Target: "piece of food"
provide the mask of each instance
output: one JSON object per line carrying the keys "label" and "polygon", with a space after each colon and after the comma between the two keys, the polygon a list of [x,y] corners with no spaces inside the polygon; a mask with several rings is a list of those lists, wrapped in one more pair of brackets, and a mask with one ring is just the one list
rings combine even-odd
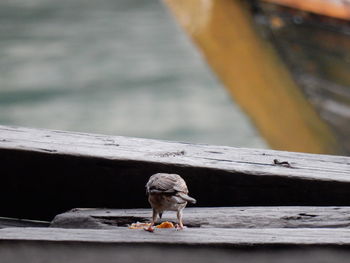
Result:
{"label": "piece of food", "polygon": [[155,227],[157,228],[175,228],[174,224],[171,222],[166,221],[164,222],[163,222],[160,224]]}
{"label": "piece of food", "polygon": [[[153,229],[149,227],[152,225],[150,224],[152,223],[145,223],[135,222],[137,223],[133,223],[127,228],[132,229]],[[166,221],[154,227],[157,228],[175,228],[174,224],[171,222]]]}

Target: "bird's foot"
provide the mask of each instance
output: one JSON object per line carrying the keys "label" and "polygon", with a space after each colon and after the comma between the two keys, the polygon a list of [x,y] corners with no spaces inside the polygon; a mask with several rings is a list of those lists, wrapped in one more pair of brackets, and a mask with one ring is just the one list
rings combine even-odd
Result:
{"label": "bird's foot", "polygon": [[149,227],[144,228],[144,230],[149,232],[153,233],[155,229],[153,226],[149,226]]}
{"label": "bird's foot", "polygon": [[176,223],[175,228],[177,231],[182,230],[185,228],[183,225],[177,224]]}

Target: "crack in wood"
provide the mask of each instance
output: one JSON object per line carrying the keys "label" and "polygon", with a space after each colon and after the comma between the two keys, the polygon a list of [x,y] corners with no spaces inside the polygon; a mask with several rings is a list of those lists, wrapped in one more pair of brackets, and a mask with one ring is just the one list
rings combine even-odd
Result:
{"label": "crack in wood", "polygon": [[59,151],[53,149],[39,148],[35,148],[41,151],[52,153],[55,153]]}
{"label": "crack in wood", "polygon": [[274,159],[273,162],[274,165],[277,165],[288,168],[295,168],[287,161],[279,161],[278,159]]}
{"label": "crack in wood", "polygon": [[267,163],[250,162],[246,161],[240,161],[224,159],[211,158],[207,157],[203,157],[199,156],[201,157],[192,157],[195,158],[201,159],[214,161],[221,162],[227,162],[231,163],[248,164],[253,165],[268,166],[273,166],[273,164]]}
{"label": "crack in wood", "polygon": [[319,215],[304,213],[299,213],[300,216],[309,217],[316,217]]}
{"label": "crack in wood", "polygon": [[160,153],[156,154],[157,156],[162,157],[171,157],[184,156],[186,152],[184,150],[180,150],[182,151],[168,152]]}
{"label": "crack in wood", "polygon": [[115,143],[104,143],[105,146],[117,146],[115,147],[121,146],[119,144]]}
{"label": "crack in wood", "polygon": [[215,154],[225,154],[223,152],[213,151],[206,151],[204,152]]}

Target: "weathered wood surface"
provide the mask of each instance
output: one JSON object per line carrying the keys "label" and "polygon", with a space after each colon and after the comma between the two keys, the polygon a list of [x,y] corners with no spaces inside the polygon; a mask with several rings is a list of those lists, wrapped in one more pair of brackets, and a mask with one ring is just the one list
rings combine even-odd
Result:
{"label": "weathered wood surface", "polygon": [[25,241],[45,241],[68,242],[86,242],[105,243],[128,244],[142,244],[146,245],[153,244],[165,244],[189,246],[198,245],[207,246],[253,246],[276,245],[295,245],[299,246],[308,245],[321,245],[350,246],[350,229],[332,229],[328,228],[318,229],[303,228],[293,229],[282,228],[268,229],[244,229],[206,228],[188,228],[182,231],[178,231],[173,229],[158,229],[153,234],[141,229],[133,230],[126,228],[121,228],[104,230],[88,229],[72,229],[50,228],[5,228],[0,230],[0,241],[14,241],[18,240]]}
{"label": "weathered wood surface", "polygon": [[[220,169],[232,172],[256,175],[285,176],[295,178],[350,182],[350,157],[298,153],[267,150],[251,149],[222,146],[215,146],[164,141],[116,136],[97,135],[82,133],[23,128],[0,126],[0,149],[7,149],[71,155],[107,159],[111,160],[140,161],[171,164],[193,167]],[[290,162],[291,168],[274,164],[275,159]]]}
{"label": "weathered wood surface", "polygon": [[[214,208],[186,208],[184,211],[184,224],[188,227],[215,228],[350,228],[350,207],[216,207]],[[75,228],[108,229],[130,225],[137,222],[149,222],[151,215],[151,209],[88,209],[75,209],[56,216],[52,222],[50,227],[67,228]],[[176,216],[174,212],[166,212],[158,223],[166,221],[176,222]]]}
{"label": "weathered wood surface", "polygon": [[263,205],[267,206],[280,205],[350,205],[350,157],[296,153],[288,152],[204,145],[113,136],[97,135],[81,133],[0,126],[0,147],[1,173],[0,198],[4,205],[0,212],[0,216],[46,220],[51,220],[56,215],[76,207],[138,208],[149,207],[145,193],[145,185],[150,175],[159,172],[178,173],[186,180],[191,196],[197,199],[199,206],[242,206]]}

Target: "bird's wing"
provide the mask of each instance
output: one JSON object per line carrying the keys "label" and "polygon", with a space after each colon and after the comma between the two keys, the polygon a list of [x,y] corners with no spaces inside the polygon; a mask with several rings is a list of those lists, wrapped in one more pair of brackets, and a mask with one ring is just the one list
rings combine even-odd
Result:
{"label": "bird's wing", "polygon": [[147,184],[146,185],[147,191],[148,193],[152,192],[157,193],[166,193],[170,194],[180,192],[188,193],[188,190],[185,182],[179,175],[175,174],[169,174],[159,173],[151,176]]}

